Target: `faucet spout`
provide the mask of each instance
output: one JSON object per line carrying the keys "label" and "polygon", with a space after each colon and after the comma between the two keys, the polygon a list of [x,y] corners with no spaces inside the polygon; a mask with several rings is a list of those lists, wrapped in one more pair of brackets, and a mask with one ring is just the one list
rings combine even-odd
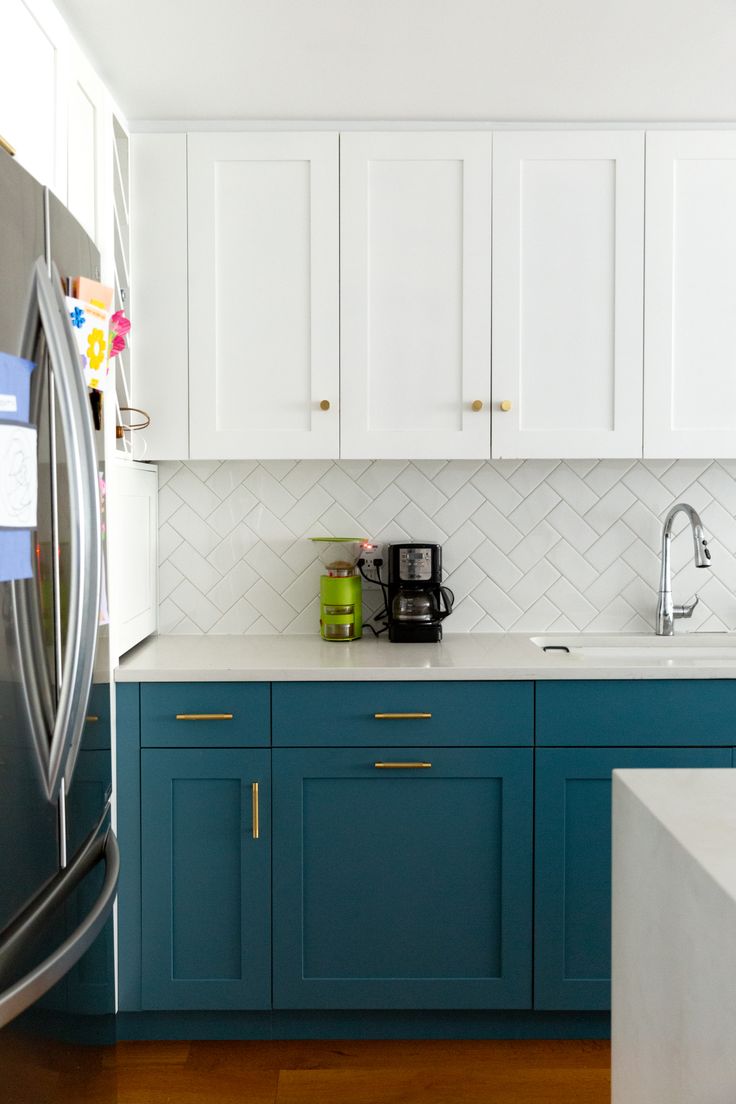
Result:
{"label": "faucet spout", "polygon": [[673,521],[679,512],[685,513],[690,523],[693,541],[695,566],[701,568],[711,567],[711,554],[700,517],[696,510],[687,503],[678,503],[670,509],[664,521],[662,537],[660,581],[656,619],[656,634],[670,636],[674,634],[674,623],[677,618],[690,618],[698,601],[697,595],[694,603],[689,606],[675,606],[672,601],[671,584],[671,546]]}

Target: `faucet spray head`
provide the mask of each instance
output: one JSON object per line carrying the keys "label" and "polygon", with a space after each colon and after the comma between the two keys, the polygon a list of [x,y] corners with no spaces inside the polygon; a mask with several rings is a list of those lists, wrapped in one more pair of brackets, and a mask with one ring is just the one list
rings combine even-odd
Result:
{"label": "faucet spray head", "polygon": [[699,568],[704,568],[711,567],[711,553],[708,547],[708,542],[703,531],[702,524],[698,521],[693,527],[694,558],[695,566]]}

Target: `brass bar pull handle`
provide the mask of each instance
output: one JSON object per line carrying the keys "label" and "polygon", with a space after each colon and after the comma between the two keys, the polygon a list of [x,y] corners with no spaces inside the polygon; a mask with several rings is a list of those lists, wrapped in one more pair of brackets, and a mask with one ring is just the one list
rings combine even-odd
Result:
{"label": "brass bar pull handle", "polygon": [[233,713],[191,714],[182,713],[184,714],[177,714],[175,719],[179,721],[192,721],[215,720],[233,720]]}
{"label": "brass bar pull handle", "polygon": [[380,761],[374,763],[374,767],[378,769],[428,769],[432,767],[431,762],[401,762],[397,761],[391,762],[386,762]]}
{"label": "brass bar pull handle", "polygon": [[259,782],[253,782],[251,787],[252,791],[252,839],[259,839]]}
{"label": "brass bar pull handle", "polygon": [[385,713],[374,713],[374,719],[430,719],[433,715],[429,712],[407,712],[403,713],[395,712],[389,712]]}
{"label": "brass bar pull handle", "polygon": [[95,723],[99,721],[99,716],[95,715],[87,715],[85,718],[85,723]]}

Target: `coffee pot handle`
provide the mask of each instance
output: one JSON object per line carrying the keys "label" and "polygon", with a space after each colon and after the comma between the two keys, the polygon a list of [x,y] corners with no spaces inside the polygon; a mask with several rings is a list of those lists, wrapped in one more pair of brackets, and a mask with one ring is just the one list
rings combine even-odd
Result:
{"label": "coffee pot handle", "polygon": [[443,620],[451,614],[455,600],[453,591],[448,587],[444,586],[440,586],[440,593],[445,607],[444,611],[440,611],[438,619]]}

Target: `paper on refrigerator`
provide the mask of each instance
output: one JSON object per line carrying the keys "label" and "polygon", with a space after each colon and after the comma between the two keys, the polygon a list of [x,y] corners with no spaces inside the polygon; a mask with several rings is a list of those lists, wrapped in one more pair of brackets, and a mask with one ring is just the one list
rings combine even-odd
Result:
{"label": "paper on refrigerator", "polygon": [[88,387],[101,391],[105,390],[109,375],[109,313],[103,306],[66,296],[66,301],[70,319],[79,352],[83,376]]}

